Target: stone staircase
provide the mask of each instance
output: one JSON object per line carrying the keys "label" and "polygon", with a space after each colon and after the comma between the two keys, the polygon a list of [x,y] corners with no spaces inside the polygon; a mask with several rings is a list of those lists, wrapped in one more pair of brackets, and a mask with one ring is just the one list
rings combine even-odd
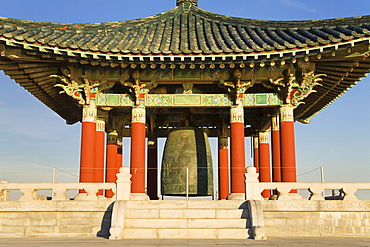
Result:
{"label": "stone staircase", "polygon": [[133,238],[173,238],[196,239],[204,239],[208,238],[219,239],[246,239],[250,237],[250,232],[248,210],[246,210],[246,203],[243,201],[215,201],[193,200],[185,201],[168,200],[164,201],[127,201],[125,207],[125,215],[122,237],[126,239]]}

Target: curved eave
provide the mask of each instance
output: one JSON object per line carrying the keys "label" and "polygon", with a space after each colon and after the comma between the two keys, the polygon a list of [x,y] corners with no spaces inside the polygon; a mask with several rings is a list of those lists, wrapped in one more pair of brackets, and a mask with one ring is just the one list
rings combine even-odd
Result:
{"label": "curved eave", "polygon": [[4,18],[0,18],[0,36],[6,40],[11,40],[30,45],[36,45],[45,49],[68,50],[71,54],[94,55],[108,59],[112,57],[124,57],[144,59],[159,56],[179,57],[194,56],[212,56],[228,54],[248,54],[271,53],[289,50],[306,49],[359,39],[370,35],[370,16],[310,21],[267,21],[225,16],[209,12],[193,6],[179,6],[175,8],[157,15],[129,21],[85,24],[35,22]]}
{"label": "curved eave", "polygon": [[64,119],[65,119],[68,124],[73,124],[81,120],[82,113],[81,109],[73,99],[65,94],[59,94],[60,90],[54,87],[57,82],[54,78],[50,78],[50,75],[59,74],[60,68],[57,64],[38,63],[38,62],[21,63],[7,62],[0,58],[0,68],[7,75],[44,104]]}
{"label": "curved eave", "polygon": [[363,37],[344,42],[332,43],[324,45],[320,45],[313,47],[298,48],[281,50],[281,51],[274,50],[270,51],[245,53],[246,52],[217,54],[187,54],[167,55],[163,54],[153,55],[127,54],[100,53],[98,52],[87,52],[79,50],[63,49],[56,47],[48,47],[38,44],[30,44],[23,42],[6,39],[0,36],[0,42],[3,42],[6,46],[15,47],[21,47],[25,50],[35,51],[41,54],[44,53],[51,54],[55,56],[60,56],[82,60],[118,63],[141,63],[145,62],[152,63],[175,62],[183,63],[204,62],[208,62],[243,61],[249,63],[254,61],[259,62],[265,62],[269,60],[274,60],[290,59],[296,57],[300,57],[314,55],[337,50],[344,48],[353,47],[358,43],[370,44],[370,37]]}
{"label": "curved eave", "polygon": [[326,74],[326,77],[322,77],[323,81],[319,82],[323,85],[315,87],[316,92],[311,94],[304,100],[305,104],[300,105],[295,111],[295,115],[297,120],[303,123],[309,123],[312,118],[321,112],[338,99],[351,88],[369,74],[370,70],[370,59],[366,57],[355,59],[340,60],[332,61],[330,66],[328,66],[329,62],[324,61],[320,62],[316,62],[316,74]]}

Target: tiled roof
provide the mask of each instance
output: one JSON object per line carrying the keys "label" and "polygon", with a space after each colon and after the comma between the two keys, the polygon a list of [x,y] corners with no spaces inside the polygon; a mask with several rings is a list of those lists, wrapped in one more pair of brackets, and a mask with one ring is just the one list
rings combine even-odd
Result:
{"label": "tiled roof", "polygon": [[330,104],[354,85],[370,71],[370,59],[368,55],[368,48],[370,37],[370,16],[320,20],[296,21],[269,21],[230,17],[206,11],[195,6],[195,1],[179,1],[179,5],[171,10],[149,17],[126,21],[78,24],[74,23],[56,23],[0,18],[0,48],[7,46],[14,54],[0,54],[0,68],[8,75],[41,101],[69,122],[73,123],[81,119],[81,109],[75,101],[65,94],[59,94],[59,90],[54,87],[57,82],[55,78],[50,78],[50,75],[61,74],[61,68],[68,64],[92,66],[110,66],[114,68],[120,65],[123,69],[131,63],[132,68],[141,63],[147,64],[154,63],[189,66],[191,64],[204,67],[214,63],[235,67],[234,60],[244,66],[270,66],[307,58],[315,64],[315,73],[326,74],[320,86],[314,88],[317,92],[310,95],[295,111],[295,115],[298,120],[307,121]]}
{"label": "tiled roof", "polygon": [[102,23],[92,23],[84,24],[29,21],[5,18],[0,18],[0,37],[30,44],[39,44],[46,47],[55,47],[72,50],[99,53],[122,54],[154,55],[207,54],[255,53],[303,48],[342,42],[363,37],[370,35],[370,16],[310,21],[267,21],[230,17],[209,12],[189,4],[182,4],[172,9],[154,16],[133,20]]}

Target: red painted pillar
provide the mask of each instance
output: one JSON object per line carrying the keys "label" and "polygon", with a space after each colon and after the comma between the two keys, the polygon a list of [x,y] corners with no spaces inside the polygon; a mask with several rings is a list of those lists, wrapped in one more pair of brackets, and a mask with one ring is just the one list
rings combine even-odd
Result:
{"label": "red painted pillar", "polygon": [[259,138],[258,136],[254,136],[253,139],[253,159],[254,167],[256,168],[256,172],[259,173]]}
{"label": "red painted pillar", "polygon": [[244,194],[245,192],[245,157],[244,132],[244,111],[243,106],[232,106],[230,113],[231,117],[230,122],[230,144],[231,176],[231,195],[235,193],[236,194]]}
{"label": "red painted pillar", "polygon": [[[270,140],[269,135],[269,131],[259,132],[259,181],[262,182],[271,182],[271,175],[270,168],[271,170],[270,159],[270,143],[269,145]],[[264,190],[261,195],[265,198],[270,198],[271,194],[271,190]]]}
{"label": "red painted pillar", "polygon": [[123,150],[122,137],[118,137],[117,140],[117,167],[116,165],[117,169],[117,174],[119,170],[122,166],[123,162]]}
{"label": "red painted pillar", "polygon": [[226,199],[230,192],[229,189],[229,177],[228,146],[228,137],[220,136],[222,137],[218,137],[218,147],[219,145],[218,152],[218,174],[219,194],[219,199],[221,200]]}
{"label": "red painted pillar", "polygon": [[147,193],[150,199],[153,200],[157,200],[159,199],[158,194],[158,155],[157,142],[157,138],[151,138],[148,142],[147,166]]}
{"label": "red painted pillar", "polygon": [[[98,183],[103,183],[104,181],[104,175],[105,155],[105,121],[101,119],[98,119],[96,123],[96,136],[95,157],[95,182]],[[103,191],[99,191],[98,195],[103,195]]]}
{"label": "red painted pillar", "polygon": [[[118,150],[117,141],[118,135],[116,131],[115,131],[108,133],[107,141],[106,156],[106,182],[108,183],[112,183],[116,182],[116,174],[118,173],[117,162],[117,156]],[[114,194],[111,190],[107,191],[106,192],[106,197],[108,198],[112,198]]]}
{"label": "red painted pillar", "polygon": [[146,131],[145,127],[146,119],[146,112],[145,107],[132,107],[131,144],[130,167],[132,177],[131,179],[132,183],[131,190],[132,193],[137,193],[141,194],[145,193],[145,143]]}
{"label": "red painted pillar", "polygon": [[81,142],[80,165],[80,175],[79,179],[80,183],[91,183],[95,182],[95,158],[96,158],[95,154],[96,142],[95,144],[96,136],[96,130],[97,110],[95,104],[95,100],[91,100],[90,105],[84,105],[83,108],[82,124],[81,137]]}
{"label": "red painted pillar", "polygon": [[281,154],[280,147],[280,134],[279,121],[279,117],[277,116],[273,116],[272,119],[272,133],[271,131],[272,146],[271,150],[272,154],[272,181],[275,182],[281,182],[281,157],[280,152]]}
{"label": "red painted pillar", "polygon": [[280,137],[281,143],[280,141],[281,149],[281,162],[282,172],[281,176],[282,178],[282,182],[296,182],[296,161],[295,146],[294,123],[294,119],[293,110],[292,106],[288,105],[283,105],[280,109],[280,124],[281,122],[280,131]]}

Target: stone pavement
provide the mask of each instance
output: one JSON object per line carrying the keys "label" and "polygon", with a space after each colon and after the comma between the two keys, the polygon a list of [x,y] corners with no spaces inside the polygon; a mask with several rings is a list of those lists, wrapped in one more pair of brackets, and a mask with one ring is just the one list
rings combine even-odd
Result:
{"label": "stone pavement", "polygon": [[213,246],[222,247],[247,246],[254,247],[252,246],[287,247],[299,247],[303,246],[312,247],[340,246],[349,247],[370,247],[370,235],[369,238],[270,238],[264,241],[246,240],[221,240],[211,239],[207,240],[165,239],[155,239],[145,240],[141,239],[133,240],[110,240],[93,237],[53,237],[17,238],[0,238],[0,246],[3,247],[82,247],[95,247],[108,246],[112,247],[133,246],[147,247],[160,246],[174,247],[181,246],[194,246],[209,247]]}

